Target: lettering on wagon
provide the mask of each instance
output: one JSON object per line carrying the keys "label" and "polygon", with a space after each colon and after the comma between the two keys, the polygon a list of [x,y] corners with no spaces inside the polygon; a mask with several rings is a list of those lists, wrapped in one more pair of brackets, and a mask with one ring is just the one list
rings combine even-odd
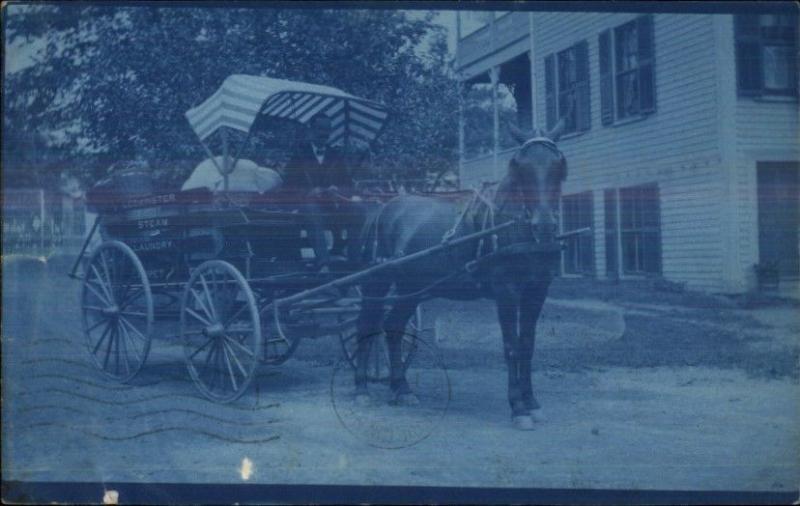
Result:
{"label": "lettering on wagon", "polygon": [[168,203],[176,201],[176,196],[173,192],[169,194],[148,196],[141,198],[129,200],[125,205],[125,207],[135,207]]}
{"label": "lettering on wagon", "polygon": [[168,218],[153,218],[149,219],[142,219],[137,222],[138,229],[143,230],[168,226],[169,222]]}
{"label": "lettering on wagon", "polygon": [[170,248],[174,245],[172,240],[161,240],[159,241],[151,241],[135,243],[131,245],[132,249],[135,251],[152,251],[166,249]]}

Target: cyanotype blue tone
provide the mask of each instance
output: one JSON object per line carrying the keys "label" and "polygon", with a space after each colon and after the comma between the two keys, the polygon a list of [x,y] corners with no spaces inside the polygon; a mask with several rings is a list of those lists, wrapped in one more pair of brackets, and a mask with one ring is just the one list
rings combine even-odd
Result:
{"label": "cyanotype blue tone", "polygon": [[[438,11],[201,4],[61,4],[6,5],[3,135],[3,480],[9,482],[184,483],[479,487],[501,488],[797,492],[800,448],[798,361],[800,354],[800,152],[798,145],[798,16],[794,13]],[[129,502],[125,492],[106,485],[94,502]]]}

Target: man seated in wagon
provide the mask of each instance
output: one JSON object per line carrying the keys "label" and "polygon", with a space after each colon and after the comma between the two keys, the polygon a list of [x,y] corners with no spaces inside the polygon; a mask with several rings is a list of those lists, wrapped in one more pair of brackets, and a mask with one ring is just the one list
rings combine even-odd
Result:
{"label": "man seated in wagon", "polygon": [[[331,143],[332,119],[323,113],[318,113],[309,120],[307,139],[296,145],[283,171],[283,189],[305,193],[301,205],[309,217],[310,228],[309,233],[317,262],[322,266],[330,262],[331,255],[340,256],[343,250],[342,231],[348,225],[346,215],[338,211],[341,203],[336,194],[351,194],[354,183],[346,165],[346,161],[342,151]],[[329,254],[324,233],[324,226],[330,227],[334,238],[332,250]]]}

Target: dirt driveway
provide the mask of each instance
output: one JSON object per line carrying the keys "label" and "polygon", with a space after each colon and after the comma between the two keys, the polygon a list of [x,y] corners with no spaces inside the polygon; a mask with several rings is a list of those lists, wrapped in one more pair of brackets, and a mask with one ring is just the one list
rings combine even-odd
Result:
{"label": "dirt driveway", "polygon": [[[449,401],[443,419],[414,427],[427,438],[394,451],[371,446],[376,431],[412,426],[427,408],[425,391],[421,408],[377,406],[385,415],[366,432],[344,427],[355,419],[334,411],[332,401],[346,403],[346,394],[337,385],[340,345],[333,339],[303,342],[295,358],[277,368],[262,367],[250,391],[238,403],[222,407],[199,398],[180,360],[180,347],[166,340],[156,340],[147,366],[131,386],[109,384],[89,365],[78,324],[77,283],[65,279],[66,260],[42,262],[6,260],[3,266],[3,437],[4,479],[40,481],[105,481],[356,484],[705,490],[796,490],[800,481],[800,387],[798,383],[798,343],[800,315],[796,306],[785,304],[745,310],[715,298],[696,295],[666,295],[644,288],[599,287],[561,279],[554,285],[538,330],[534,380],[543,414],[534,431],[521,433],[511,427],[505,393],[505,373],[498,330],[491,305],[485,302],[432,302],[424,310],[430,330],[422,336],[441,351],[449,384]],[[429,396],[435,409],[443,398]]]}

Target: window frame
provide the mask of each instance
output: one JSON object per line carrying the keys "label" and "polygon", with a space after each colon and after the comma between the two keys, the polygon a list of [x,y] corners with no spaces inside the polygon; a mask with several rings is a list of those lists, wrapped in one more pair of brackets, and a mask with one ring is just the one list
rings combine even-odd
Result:
{"label": "window frame", "polygon": [[[566,106],[564,99],[570,96],[574,96],[575,106],[572,112],[572,121],[568,121],[562,136],[577,135],[591,130],[591,94],[589,52],[587,39],[583,39],[565,48],[548,54],[544,59],[545,92],[546,102],[553,100],[552,104],[546,104],[546,121],[548,129],[553,128],[558,120],[562,115]],[[570,53],[572,56],[573,72],[575,76],[575,81],[569,84],[569,89],[562,89],[562,62]],[[548,74],[552,79],[552,90],[548,85]],[[553,65],[551,69],[547,69],[549,65]]]}
{"label": "window frame", "polygon": [[[602,31],[598,37],[598,55],[600,60],[601,102],[601,124],[605,126],[623,124],[645,118],[657,112],[656,66],[655,61],[655,30],[654,15],[639,16],[619,25]],[[630,76],[635,76],[637,98],[634,112],[625,113],[621,82]],[[630,38],[634,41],[636,64],[629,68],[622,69],[621,61],[624,56],[623,49],[620,39],[626,31],[630,32]],[[648,89],[645,82],[649,83],[649,95],[644,92]],[[648,95],[650,103],[645,102]],[[610,53],[605,55],[604,48]]]}
{"label": "window frame", "polygon": [[[663,255],[660,194],[658,183],[647,183],[628,187],[619,188],[617,197],[619,212],[617,219],[620,249],[618,253],[620,260],[619,270],[623,276],[661,276],[663,272]],[[645,240],[648,235],[654,238],[655,254],[653,260],[656,267],[653,271],[646,268],[648,259],[644,257],[646,244]],[[629,247],[626,241],[632,237],[635,241],[635,264],[633,269],[629,264],[627,252]],[[632,210],[640,214],[627,217],[625,213]],[[653,219],[652,223],[647,223],[647,215],[648,211]],[[649,200],[642,194],[653,191]],[[650,209],[645,208],[647,203],[652,203],[654,207]],[[639,256],[640,251],[642,255],[641,260]],[[637,247],[642,243],[642,248]]]}
{"label": "window frame", "polygon": [[[596,266],[594,236],[594,197],[592,190],[561,196],[561,229],[563,233],[589,226],[593,232],[586,234],[581,234],[566,238],[566,246],[562,255],[562,269],[564,274],[571,275],[594,276],[596,272]],[[568,227],[568,216],[571,211],[575,211],[575,223]],[[589,265],[582,265],[585,253],[587,256]],[[585,224],[583,219],[587,219]]]}
{"label": "window frame", "polygon": [[[797,25],[797,17],[789,14],[735,14],[734,19],[734,42],[736,69],[737,93],[738,97],[791,97],[797,99],[800,94],[800,86],[798,86],[798,55],[800,32]],[[789,64],[789,88],[768,88],[766,82],[767,71],[766,54],[765,49],[769,47],[787,49],[790,57],[782,63]],[[790,29],[789,33],[782,35],[775,33],[765,33],[771,28],[763,25],[764,17],[769,15],[778,16],[791,22],[785,24],[777,23],[778,27],[786,26]],[[752,76],[744,76],[746,60],[753,60],[746,57],[746,49],[749,45],[749,51],[755,50],[757,62],[749,61],[750,65],[757,65]],[[791,54],[796,55],[792,62]]]}

